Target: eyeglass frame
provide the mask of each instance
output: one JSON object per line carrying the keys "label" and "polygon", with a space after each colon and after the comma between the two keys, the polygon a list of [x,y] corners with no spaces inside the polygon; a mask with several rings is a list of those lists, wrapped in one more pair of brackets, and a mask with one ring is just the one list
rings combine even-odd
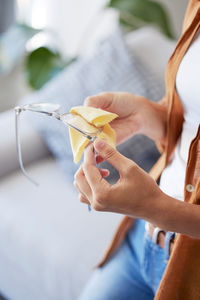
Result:
{"label": "eyeglass frame", "polygon": [[[95,134],[93,133],[85,132],[71,124],[67,122],[64,123],[62,117],[65,116],[70,115],[70,113],[65,113],[63,114],[59,113],[60,108],[59,104],[44,102],[40,103],[27,104],[22,106],[17,106],[14,108],[15,114],[15,127],[16,145],[19,163],[22,172],[27,179],[32,182],[35,186],[39,186],[38,182],[36,181],[31,177],[29,175],[25,170],[22,158],[21,144],[20,140],[19,121],[19,117],[22,111],[30,111],[39,113],[44,114],[48,116],[56,118],[58,120],[62,121],[64,124],[69,126],[77,131],[86,137],[92,144],[97,137],[97,134],[101,132],[102,128],[99,129]],[[45,110],[45,109],[41,110],[33,109],[38,107],[37,106],[48,106],[52,108],[54,107],[53,111],[49,110]],[[96,163],[96,155],[97,155],[94,148],[93,147],[94,154],[95,165]],[[89,211],[91,210],[90,206],[88,206]]]}

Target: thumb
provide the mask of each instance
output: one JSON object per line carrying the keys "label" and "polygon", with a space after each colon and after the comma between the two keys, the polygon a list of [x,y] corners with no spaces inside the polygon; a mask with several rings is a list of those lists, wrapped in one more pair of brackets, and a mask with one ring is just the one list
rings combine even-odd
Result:
{"label": "thumb", "polygon": [[121,154],[114,148],[107,144],[103,139],[97,138],[94,143],[94,145],[96,152],[100,155],[108,162],[112,165],[121,173],[134,163],[132,161]]}

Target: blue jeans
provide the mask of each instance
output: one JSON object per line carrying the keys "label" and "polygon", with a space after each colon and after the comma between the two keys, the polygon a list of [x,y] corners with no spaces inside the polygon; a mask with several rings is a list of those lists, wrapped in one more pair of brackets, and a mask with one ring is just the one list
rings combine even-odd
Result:
{"label": "blue jeans", "polygon": [[149,235],[145,231],[145,221],[141,220],[137,220],[134,226],[129,231],[123,243],[112,258],[101,268],[95,270],[91,279],[79,299],[80,300],[127,300],[131,299],[138,300],[152,300],[158,288],[161,279],[166,267],[169,256],[169,238],[166,238],[165,249],[161,248],[159,245],[154,243]]}

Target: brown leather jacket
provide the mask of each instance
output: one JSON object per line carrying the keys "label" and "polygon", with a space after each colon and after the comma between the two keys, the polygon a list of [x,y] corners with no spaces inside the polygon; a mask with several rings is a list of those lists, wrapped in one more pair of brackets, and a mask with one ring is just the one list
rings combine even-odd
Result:
{"label": "brown leather jacket", "polygon": [[[166,95],[160,104],[168,106],[168,118],[166,138],[164,144],[158,146],[163,152],[160,158],[150,172],[152,177],[157,180],[168,163],[176,145],[178,139],[181,133],[184,119],[182,104],[177,94],[175,84],[177,71],[179,67],[180,63],[200,25],[200,0],[190,0],[185,17],[182,34],[172,55],[169,60],[166,72]],[[200,299],[200,239],[196,239],[180,234],[179,233],[176,239],[174,248],[157,293],[154,300],[195,300]],[[200,124],[195,138],[190,144],[189,154],[186,171],[185,184],[184,201],[199,205],[200,203]],[[129,217],[124,217],[106,254],[99,267],[103,266],[116,250],[123,240],[123,239],[134,220]]]}

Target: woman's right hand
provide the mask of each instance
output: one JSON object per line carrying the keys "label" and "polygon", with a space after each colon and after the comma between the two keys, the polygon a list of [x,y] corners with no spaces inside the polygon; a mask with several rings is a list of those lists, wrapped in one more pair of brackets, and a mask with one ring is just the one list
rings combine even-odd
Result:
{"label": "woman's right hand", "polygon": [[119,117],[112,121],[111,124],[112,128],[115,130],[117,138],[117,144],[121,143],[132,136],[136,134],[143,134],[149,137],[157,142],[163,142],[165,138],[166,133],[167,113],[167,108],[164,106],[157,103],[152,102],[143,97],[123,92],[107,92],[92,96],[85,99],[84,105],[103,109],[104,110],[118,114]]}

